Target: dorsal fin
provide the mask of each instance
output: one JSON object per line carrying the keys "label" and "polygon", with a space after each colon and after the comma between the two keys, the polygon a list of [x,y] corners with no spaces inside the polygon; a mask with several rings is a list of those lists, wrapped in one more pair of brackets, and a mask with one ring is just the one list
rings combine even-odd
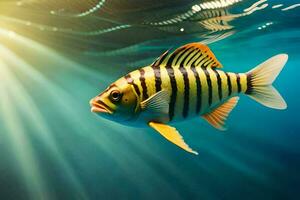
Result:
{"label": "dorsal fin", "polygon": [[159,66],[168,55],[168,54],[170,50],[168,50],[166,51],[154,61],[151,65],[152,66]]}
{"label": "dorsal fin", "polygon": [[180,47],[170,54],[167,53],[170,51],[167,51],[158,58],[153,64],[159,64],[160,66],[173,67],[190,67],[190,66],[206,68],[206,67],[217,68],[222,68],[222,67],[221,63],[217,60],[215,56],[209,48],[209,47],[203,44],[199,43],[191,43]]}
{"label": "dorsal fin", "polygon": [[229,114],[236,105],[239,99],[239,97],[233,97],[209,113],[203,115],[203,118],[209,123],[216,128],[220,130],[226,130],[225,126],[225,122]]}

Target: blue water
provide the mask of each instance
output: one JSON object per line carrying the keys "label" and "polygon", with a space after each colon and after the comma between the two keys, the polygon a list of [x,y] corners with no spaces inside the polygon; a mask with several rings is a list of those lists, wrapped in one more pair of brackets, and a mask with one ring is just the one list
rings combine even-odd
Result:
{"label": "blue water", "polygon": [[[94,0],[73,2],[65,1],[4,1],[0,2],[0,164],[0,199],[191,199],[299,199],[300,173],[300,163],[299,84],[300,8],[297,1],[241,1],[220,9],[202,9],[200,5],[204,1],[98,1]],[[185,152],[165,140],[153,130],[128,127],[100,118],[90,112],[89,100],[122,75],[132,70],[150,63],[167,49],[188,43],[201,41],[208,44],[226,71],[245,72],[274,55],[286,52],[289,56],[289,60],[274,84],[289,105],[286,110],[271,110],[243,95],[228,119],[226,133],[216,130],[200,118],[175,125],[191,147],[200,153],[196,156]],[[196,4],[203,10],[181,19]]]}

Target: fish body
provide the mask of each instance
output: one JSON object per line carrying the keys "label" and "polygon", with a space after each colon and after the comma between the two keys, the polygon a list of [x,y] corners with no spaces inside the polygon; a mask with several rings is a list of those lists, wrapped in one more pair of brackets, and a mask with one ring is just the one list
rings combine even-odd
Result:
{"label": "fish body", "polygon": [[179,122],[191,118],[197,117],[209,112],[230,98],[238,95],[247,91],[247,75],[244,73],[233,73],[209,68],[207,69],[199,67],[189,67],[182,70],[179,68],[175,68],[169,69],[164,66],[158,66],[156,70],[152,66],[148,66],[134,71],[121,78],[123,80],[119,80],[121,84],[131,83],[135,84],[134,88],[141,102],[160,91],[167,91],[170,96],[168,114],[167,120],[164,123],[173,122]]}
{"label": "fish body", "polygon": [[183,140],[182,137],[176,129],[168,125],[188,119],[201,116],[213,126],[221,130],[225,130],[225,120],[238,101],[239,94],[245,94],[266,106],[279,109],[286,109],[286,103],[277,91],[271,85],[281,70],[287,60],[287,54],[280,54],[270,59],[248,72],[244,73],[223,72],[221,64],[207,46],[199,43],[192,43],[183,46],[170,53],[168,51],[163,54],[154,62],[150,65],[131,72],[119,79],[111,85],[102,93],[91,100],[92,111],[96,112],[105,117],[124,124],[136,126],[143,126],[147,125],[153,128],[168,140],[187,151],[196,154]]}

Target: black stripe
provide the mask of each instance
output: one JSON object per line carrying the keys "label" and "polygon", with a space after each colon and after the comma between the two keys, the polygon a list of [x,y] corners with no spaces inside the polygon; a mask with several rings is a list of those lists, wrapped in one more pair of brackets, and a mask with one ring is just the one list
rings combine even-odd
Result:
{"label": "black stripe", "polygon": [[241,91],[241,87],[240,78],[239,74],[236,74],[236,79],[237,83],[238,93],[242,92]]}
{"label": "black stripe", "polygon": [[202,95],[201,97],[202,88],[200,78],[198,73],[195,67],[196,67],[195,64],[202,55],[202,52],[199,53],[201,54],[197,57],[198,58],[194,60],[192,64],[191,62],[191,69],[193,72],[195,77],[196,83],[197,92],[196,107],[196,114],[200,113],[202,101]]}
{"label": "black stripe", "polygon": [[192,64],[191,69],[193,72],[195,77],[196,83],[197,92],[196,107],[196,113],[197,115],[200,111],[201,107],[201,84],[199,75],[194,65],[193,66]]}
{"label": "black stripe", "polygon": [[170,81],[172,90],[170,99],[169,110],[169,120],[171,121],[173,119],[174,115],[175,106],[177,94],[177,85],[173,67],[171,66],[174,59],[177,54],[175,51],[170,57],[167,63],[166,67]]}
{"label": "black stripe", "polygon": [[[200,51],[200,55],[192,62],[194,63],[191,63],[192,68],[193,67],[196,67],[195,64],[198,60],[200,56],[201,58],[202,54]],[[200,60],[200,62],[201,62],[201,61]]]}
{"label": "black stripe", "polygon": [[183,75],[184,83],[184,102],[183,109],[182,114],[183,112],[183,116],[185,119],[188,115],[189,109],[189,93],[190,89],[189,80],[188,74],[186,69],[183,65],[185,61],[193,51],[191,51],[182,61],[180,64],[180,68],[179,69],[182,75]]}
{"label": "black stripe", "polygon": [[222,100],[222,83],[220,75],[218,71],[217,70],[213,70],[215,73],[217,78],[218,90],[219,100]]}
{"label": "black stripe", "polygon": [[161,90],[161,83],[162,85],[161,76],[160,66],[151,66],[154,72],[155,78],[155,82],[156,92],[162,91]]}
{"label": "black stripe", "polygon": [[[184,50],[183,51],[178,57],[176,61],[175,66],[177,66],[177,64],[180,64],[181,66],[181,63],[178,63],[182,56],[189,50],[193,47],[188,47],[190,48],[187,48]],[[184,61],[191,53],[192,52],[194,52],[192,51],[190,52],[189,51],[189,54],[183,59],[182,64]]]}
{"label": "black stripe", "polygon": [[[201,60],[197,60],[199,59],[198,57],[196,61],[195,59],[195,65],[196,63],[197,62],[198,62],[198,66],[206,57],[204,54],[203,55],[201,51],[199,58],[200,56]],[[196,65],[195,67],[197,67]],[[200,67],[201,67],[201,66],[200,65]]]}
{"label": "black stripe", "polygon": [[130,74],[126,74],[128,75],[125,75],[125,78],[128,84],[132,84],[133,85],[136,92],[139,97],[141,93],[140,92],[140,91],[138,87],[134,82]]}
{"label": "black stripe", "polygon": [[252,76],[251,73],[248,73],[246,74],[247,78],[247,88],[245,93],[247,94],[251,94],[253,85],[252,84],[251,80]]}
{"label": "black stripe", "polygon": [[207,67],[214,62],[214,60],[210,58],[210,59],[203,64],[203,67],[207,68],[205,67]]}
{"label": "black stripe", "polygon": [[212,85],[210,76],[209,72],[205,69],[203,69],[203,70],[205,74],[207,79],[208,89],[208,101],[210,107],[212,103]]}
{"label": "black stripe", "polygon": [[[195,63],[195,62],[199,56],[199,54],[198,54],[200,50],[201,49],[197,49],[195,54],[191,57],[189,61],[187,61],[187,66],[192,66],[188,64],[190,63],[188,62],[192,62],[190,61],[195,58],[197,56],[198,56],[193,63]],[[193,53],[195,51],[194,49]]]}
{"label": "black stripe", "polygon": [[200,67],[204,69],[206,68],[204,65],[205,62],[206,63],[208,60],[205,59],[209,58],[208,57],[208,55],[205,56],[205,53],[203,57],[198,63],[198,65],[202,62],[202,61],[206,60],[206,61],[203,63],[202,64],[202,65],[198,67]]}
{"label": "black stripe", "polygon": [[147,99],[148,98],[147,87],[145,80],[145,71],[142,67],[140,70],[139,68],[140,75],[140,79],[142,90],[143,96],[143,100]]}
{"label": "black stripe", "polygon": [[203,57],[200,61],[197,59],[201,58],[202,54],[203,55],[201,51],[200,54],[197,58],[191,65],[191,66],[195,66],[196,68],[195,64],[198,60],[199,62],[197,63],[199,63],[204,59]]}
{"label": "black stripe", "polygon": [[229,74],[225,72],[225,73],[227,77],[228,93],[228,96],[231,96],[232,92],[232,88],[231,81]]}
{"label": "black stripe", "polygon": [[153,66],[159,66],[164,60],[168,55],[169,50],[165,52],[153,63]]}
{"label": "black stripe", "polygon": [[161,73],[160,64],[165,60],[168,55],[168,52],[170,51],[166,51],[165,53],[161,55],[157,61],[156,60],[152,66],[151,66],[154,72],[155,78],[155,82],[156,92],[162,91],[161,90],[161,83],[162,85],[161,77]]}
{"label": "black stripe", "polygon": [[139,89],[137,85],[134,83],[133,84],[134,88],[138,96],[140,97],[140,93],[141,94]]}

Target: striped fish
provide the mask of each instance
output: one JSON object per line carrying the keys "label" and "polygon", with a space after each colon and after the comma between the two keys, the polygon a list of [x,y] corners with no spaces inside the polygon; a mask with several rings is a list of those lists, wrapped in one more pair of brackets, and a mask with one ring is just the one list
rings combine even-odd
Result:
{"label": "striped fish", "polygon": [[95,112],[106,118],[125,124],[139,126],[147,125],[151,127],[172,143],[191,153],[198,154],[186,144],[178,131],[173,127],[168,124],[185,120],[191,118],[201,116],[209,123],[216,128],[221,130],[225,130],[225,121],[231,111],[237,103],[240,94],[245,94],[265,106],[277,109],[285,109],[287,106],[284,100],[272,85],[273,82],[287,61],[288,57],[286,54],[280,54],[273,57],[249,71],[245,73],[239,73],[225,72],[221,70],[222,66],[208,46],[198,43],[193,43],[182,46],[171,53],[168,51],[163,54],[155,61],[150,65],[131,72],[110,85],[106,90],[94,98],[90,102],[92,112]]}

